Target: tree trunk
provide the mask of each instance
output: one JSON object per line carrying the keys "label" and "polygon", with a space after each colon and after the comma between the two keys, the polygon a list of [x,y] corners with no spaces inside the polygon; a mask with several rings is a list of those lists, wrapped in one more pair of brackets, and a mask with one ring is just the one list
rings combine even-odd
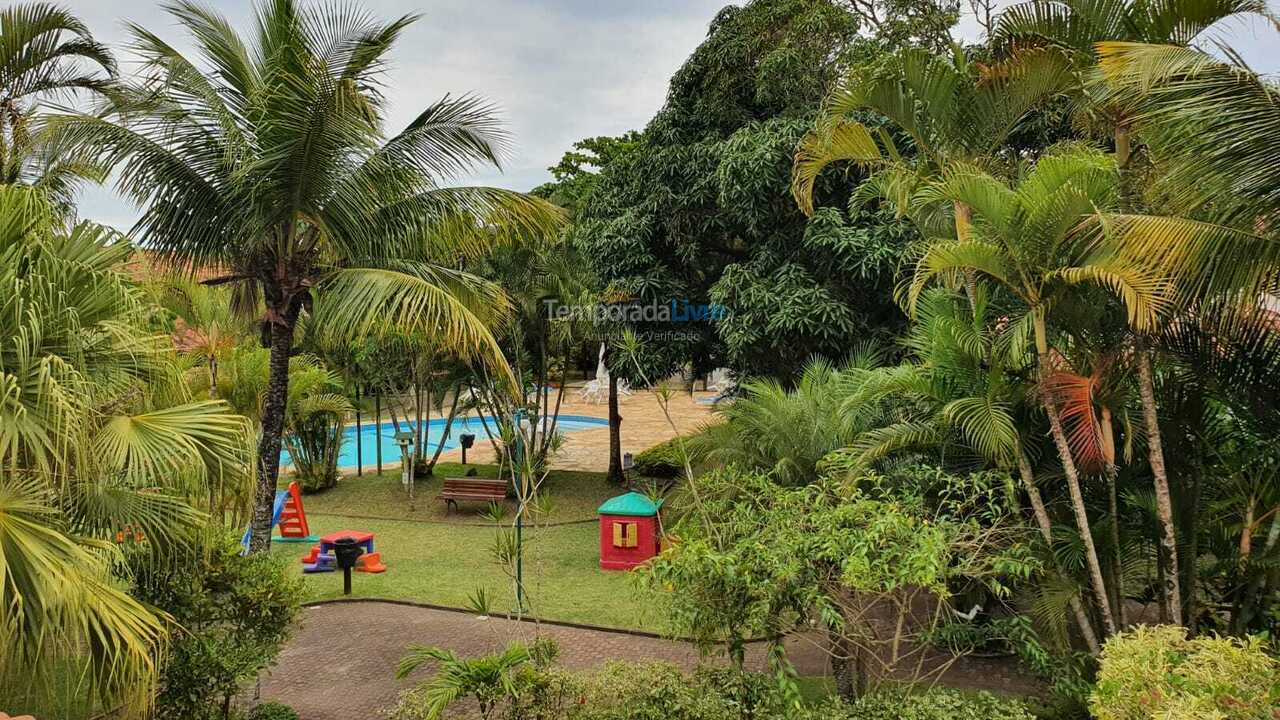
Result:
{"label": "tree trunk", "polygon": [[451,432],[451,427],[457,412],[461,391],[461,386],[459,385],[454,387],[454,394],[450,409],[432,457],[426,468],[426,475],[429,476],[433,475],[434,469],[437,464],[447,438]]}
{"label": "tree trunk", "polygon": [[609,378],[609,397],[608,395],[610,454],[607,480],[612,483],[625,486],[627,481],[622,464],[620,430],[622,418],[619,412],[618,381],[616,374],[611,372]]}
{"label": "tree trunk", "polygon": [[860,667],[857,660],[858,650],[845,634],[834,629],[828,631],[830,645],[832,674],[837,695],[842,699],[848,702],[856,701],[860,694]]}
{"label": "tree trunk", "polygon": [[1127,624],[1124,590],[1121,535],[1119,521],[1118,494],[1118,468],[1116,460],[1114,432],[1112,424],[1113,418],[1110,408],[1103,406],[1101,412],[1102,445],[1106,461],[1105,471],[1108,487],[1108,497],[1110,518],[1109,527],[1113,549],[1112,573],[1113,577],[1113,599],[1119,627],[1124,628]]}
{"label": "tree trunk", "polygon": [[1183,621],[1176,534],[1174,523],[1172,504],[1165,464],[1154,394],[1154,384],[1150,355],[1140,341],[1135,350],[1139,373],[1140,393],[1149,454],[1149,463],[1152,470],[1158,519],[1161,526],[1161,543],[1168,569],[1164,574],[1163,600],[1168,608],[1168,617],[1173,624],[1182,625]]}
{"label": "tree trunk", "polygon": [[287,309],[280,313],[281,320],[270,324],[269,380],[262,411],[262,432],[259,443],[257,463],[257,482],[251,527],[250,552],[266,551],[270,549],[272,516],[279,473],[280,456],[287,402],[289,361],[293,343],[297,310]]}
{"label": "tree trunk", "polygon": [[[1034,481],[1034,477],[1029,460],[1020,446],[1017,450],[1017,457],[1020,474],[1029,497],[1040,533],[1052,553],[1052,525],[1041,495]],[[1100,647],[1093,626],[1078,597],[1073,596],[1069,601],[1070,607],[1078,628],[1091,654],[1096,655],[1100,653]]]}
{"label": "tree trunk", "polygon": [[[972,210],[967,204],[956,201],[953,205],[954,211],[954,224],[957,241],[964,242],[970,240],[972,221]],[[977,274],[971,269],[967,268],[963,270],[964,288],[972,312],[977,313]]]}
{"label": "tree trunk", "polygon": [[209,373],[211,385],[209,395],[211,399],[215,399],[219,397],[218,390],[218,360],[216,355],[211,354],[208,359],[209,365]]}
{"label": "tree trunk", "polygon": [[[1078,473],[1055,402],[1046,394],[1042,400],[1049,420],[1051,433],[1062,464],[1078,529],[1083,543],[1093,592],[1103,623],[1105,634],[1109,636],[1115,633],[1116,627],[1099,559],[1093,539]],[[1045,321],[1041,311],[1036,310],[1035,329],[1040,378],[1048,378],[1051,373]]]}

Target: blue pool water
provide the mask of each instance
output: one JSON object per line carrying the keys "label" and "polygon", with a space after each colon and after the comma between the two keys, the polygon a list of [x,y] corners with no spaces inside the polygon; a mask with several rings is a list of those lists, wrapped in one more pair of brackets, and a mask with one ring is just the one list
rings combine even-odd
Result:
{"label": "blue pool water", "polygon": [[[360,430],[359,443],[363,467],[374,467],[377,462],[377,446],[381,444],[383,464],[399,463],[400,450],[394,439],[396,428],[390,421],[384,421],[375,427],[372,423],[363,423]],[[479,417],[459,417],[454,420],[443,448],[449,450],[460,447],[459,435],[476,434],[476,447],[487,442],[485,428]],[[557,430],[566,433],[580,430],[608,426],[608,420],[584,416],[561,415],[557,423]],[[342,468],[354,468],[357,464],[356,428],[353,424],[346,427],[337,465]],[[429,421],[426,428],[428,456],[435,451],[436,445],[444,432],[446,422],[444,418],[437,418]],[[281,453],[281,466],[292,465],[289,454],[286,450]],[[485,416],[490,428],[497,432],[492,418]],[[412,429],[412,423],[401,423],[401,429],[408,430]]]}

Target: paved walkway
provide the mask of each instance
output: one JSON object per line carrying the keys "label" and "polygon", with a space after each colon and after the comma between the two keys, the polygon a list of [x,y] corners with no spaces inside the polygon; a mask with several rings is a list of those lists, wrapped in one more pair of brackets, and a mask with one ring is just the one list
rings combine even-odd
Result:
{"label": "paved walkway", "polygon": [[[691,669],[700,662],[696,649],[685,643],[628,634],[544,624],[522,623],[499,618],[481,619],[466,613],[379,602],[322,604],[305,610],[301,627],[281,654],[277,665],[261,682],[261,699],[284,702],[298,710],[302,720],[344,720],[376,718],[395,704],[400,691],[431,676],[428,669],[403,682],[395,680],[395,667],[409,646],[417,644],[448,648],[463,656],[475,656],[499,650],[512,640],[532,641],[537,634],[555,639],[560,647],[559,665],[577,671],[597,667],[611,660],[666,661]],[[946,683],[971,688],[1020,693],[1036,692],[1038,685],[1012,668],[1010,662],[967,658],[953,665],[944,678]],[[801,675],[827,674],[827,656],[817,645],[801,637],[788,641],[788,653]],[[748,668],[764,668],[763,644],[754,644],[748,654]]]}

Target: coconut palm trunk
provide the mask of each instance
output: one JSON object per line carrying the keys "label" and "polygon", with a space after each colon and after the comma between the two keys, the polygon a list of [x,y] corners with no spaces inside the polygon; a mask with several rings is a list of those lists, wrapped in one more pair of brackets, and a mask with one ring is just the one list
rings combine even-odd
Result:
{"label": "coconut palm trunk", "polygon": [[1154,392],[1154,382],[1150,354],[1140,342],[1135,353],[1138,366],[1139,387],[1155,493],[1157,515],[1161,526],[1161,545],[1167,566],[1163,574],[1163,598],[1170,622],[1177,625],[1183,624],[1181,595],[1178,568],[1177,541],[1170,490],[1164,460]]}
{"label": "coconut palm trunk", "polygon": [[[1017,451],[1017,457],[1019,472],[1032,506],[1037,525],[1047,546],[1052,546],[1052,524],[1042,497],[1035,483],[1033,472],[1029,460],[1020,446]],[[1100,646],[1092,624],[1078,597],[1073,596],[1068,603],[1079,630],[1091,654],[1096,655],[1100,653]]]}
{"label": "coconut palm trunk", "polygon": [[[1116,626],[1098,554],[1093,539],[1078,473],[1056,404],[1046,393],[1043,403],[1050,425],[1051,434],[1062,464],[1077,525],[1085,551],[1085,557],[1092,588],[1106,635],[1115,634]],[[1040,375],[1043,379],[1051,374],[1046,326],[1042,309],[1037,309],[1035,319],[1035,335]]]}
{"label": "coconut palm trunk", "polygon": [[284,425],[287,406],[289,362],[292,351],[296,321],[299,309],[295,301],[286,301],[286,307],[275,313],[278,319],[270,324],[270,338],[269,380],[263,405],[261,436],[259,442],[257,464],[257,481],[251,529],[250,552],[258,552],[270,549],[272,517],[279,470]]}

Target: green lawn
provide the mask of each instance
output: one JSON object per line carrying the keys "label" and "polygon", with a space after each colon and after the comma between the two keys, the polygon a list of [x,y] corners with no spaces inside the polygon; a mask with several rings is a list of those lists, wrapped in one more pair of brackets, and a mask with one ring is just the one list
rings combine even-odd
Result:
{"label": "green lawn", "polygon": [[[319,535],[342,529],[362,529],[375,533],[376,546],[389,570],[380,575],[353,574],[353,597],[406,600],[455,607],[470,607],[469,597],[482,587],[492,599],[493,612],[504,612],[514,607],[513,583],[494,559],[491,550],[498,530],[484,519],[483,508],[465,506],[444,522],[443,503],[435,498],[440,480],[419,484],[417,507],[410,510],[396,474],[389,472],[380,477],[372,475],[344,480],[335,490],[303,498],[312,533]],[[637,588],[628,573],[601,571],[598,566],[598,526],[593,523],[527,529],[525,536],[525,582],[532,614],[539,618],[659,632],[663,629],[662,616],[653,599]],[[596,473],[555,473],[549,485],[552,502],[546,520],[561,521],[593,518],[600,502],[619,491]],[[342,597],[341,573],[304,574],[308,601]],[[308,545],[273,543],[274,552],[286,555],[298,574]],[[457,465],[440,474],[456,474]],[[482,474],[493,475],[493,468],[482,468]]]}
{"label": "green lawn", "polygon": [[[407,494],[400,482],[399,470],[387,470],[380,476],[369,470],[362,476],[349,475],[335,487],[322,493],[305,497],[304,504],[308,513],[326,513],[396,519],[465,522],[483,522],[485,508],[477,503],[461,504],[459,512],[446,513],[445,503],[437,498],[444,477],[463,477],[468,470],[474,469],[478,477],[497,478],[497,467],[490,465],[462,465],[454,463],[440,463],[433,477],[415,482],[415,507],[409,508]],[[541,522],[561,522],[594,518],[598,507],[606,499],[621,492],[618,487],[608,484],[601,473],[565,471],[552,471],[539,487],[540,501],[547,507]],[[289,481],[286,475],[281,478],[282,485]]]}

